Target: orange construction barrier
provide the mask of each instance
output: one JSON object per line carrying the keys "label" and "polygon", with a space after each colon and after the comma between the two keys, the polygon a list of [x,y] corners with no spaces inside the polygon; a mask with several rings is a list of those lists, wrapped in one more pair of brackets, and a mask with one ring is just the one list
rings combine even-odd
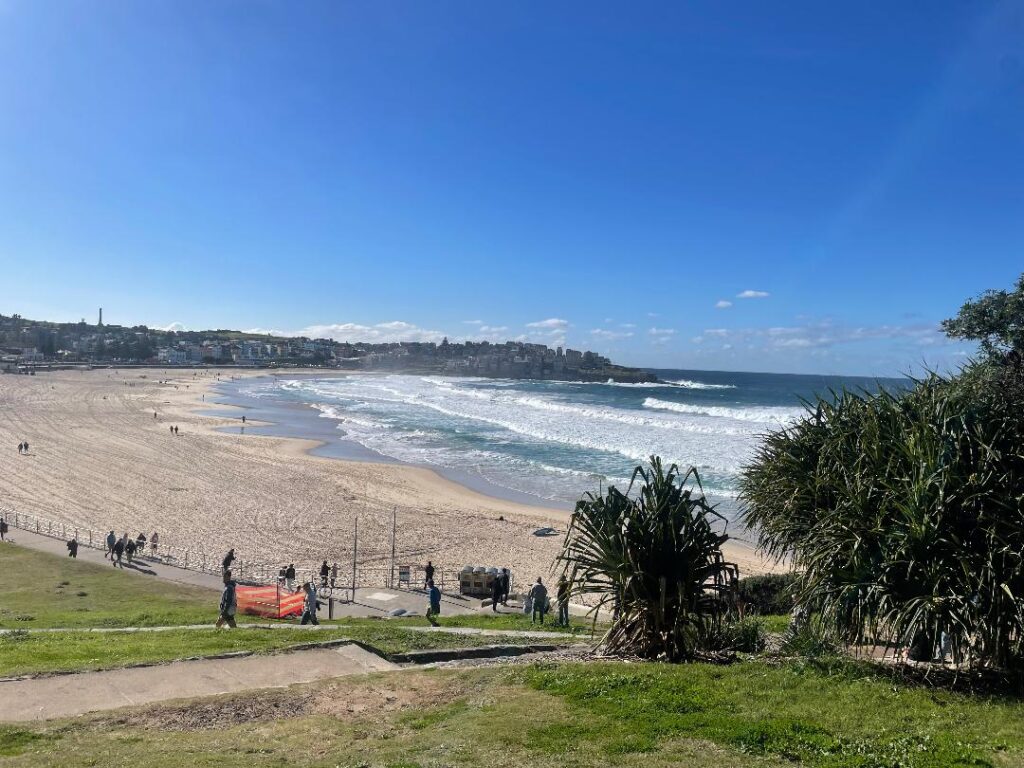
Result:
{"label": "orange construction barrier", "polygon": [[238,586],[236,589],[237,607],[239,613],[262,616],[269,618],[285,618],[289,616],[298,616],[302,614],[305,596],[301,590],[297,592],[291,592],[278,586],[268,586],[258,587]]}

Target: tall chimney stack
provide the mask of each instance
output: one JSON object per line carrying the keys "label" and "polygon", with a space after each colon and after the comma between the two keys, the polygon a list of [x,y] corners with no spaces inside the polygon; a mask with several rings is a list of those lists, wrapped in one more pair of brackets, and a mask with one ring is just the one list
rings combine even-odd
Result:
{"label": "tall chimney stack", "polygon": [[98,326],[102,327],[103,325],[103,311],[101,306],[99,309],[99,311]]}

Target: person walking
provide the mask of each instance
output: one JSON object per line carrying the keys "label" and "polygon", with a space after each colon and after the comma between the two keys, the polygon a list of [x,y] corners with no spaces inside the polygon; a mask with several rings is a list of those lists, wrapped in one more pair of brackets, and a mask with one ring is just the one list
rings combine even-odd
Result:
{"label": "person walking", "polygon": [[136,548],[137,554],[141,557],[145,549],[147,539],[144,533],[140,532],[136,539]]}
{"label": "person walking", "polygon": [[558,610],[558,625],[568,627],[569,623],[569,583],[564,574],[559,577],[557,584],[556,595]]}
{"label": "person walking", "polygon": [[331,568],[330,575],[330,585],[332,589],[336,587],[337,580],[339,573],[339,567],[337,562],[334,562]]}
{"label": "person walking", "polygon": [[66,545],[68,552],[68,557],[73,558],[77,558],[78,544],[77,540],[74,536],[72,539],[68,541]]}
{"label": "person walking", "polygon": [[215,626],[219,628],[226,624],[229,628],[236,628],[235,616],[237,611],[237,602],[236,583],[232,578],[231,570],[226,570],[223,575],[224,583],[224,587],[219,606],[219,616]]}
{"label": "person walking", "polygon": [[425,572],[425,586],[429,587],[433,582],[434,577],[435,569],[431,561],[428,560],[424,570]]}
{"label": "person walking", "polygon": [[295,590],[295,583],[296,573],[294,564],[290,564],[286,570],[285,574],[286,586],[288,590],[294,592]]}
{"label": "person walking", "polygon": [[122,558],[125,550],[125,539],[115,539],[112,552],[112,566],[117,567],[119,566],[123,568]]}
{"label": "person walking", "polygon": [[541,577],[538,577],[536,583],[531,587],[530,594],[532,600],[531,624],[537,620],[538,613],[540,618],[540,624],[543,625],[544,621],[544,616],[547,606],[547,590],[542,581]]}
{"label": "person walking", "polygon": [[501,598],[502,605],[507,606],[510,588],[510,574],[508,568],[503,568],[501,573],[502,589],[502,594]]}
{"label": "person walking", "polygon": [[502,590],[502,576],[500,573],[494,575],[492,582],[491,596],[492,600],[491,604],[492,612],[497,612],[497,605],[501,602]]}
{"label": "person walking", "polygon": [[327,588],[330,569],[325,558],[322,563],[320,569],[321,586],[324,588]]}
{"label": "person walking", "polygon": [[154,557],[157,555],[158,541],[158,533],[154,531],[150,539],[150,547],[152,554]]}
{"label": "person walking", "polygon": [[235,552],[233,548],[231,548],[224,557],[222,561],[222,572],[226,573],[230,571],[231,566],[235,559]]}
{"label": "person walking", "polygon": [[24,441],[24,451],[25,455],[29,455],[29,445],[28,440]]}
{"label": "person walking", "polygon": [[114,548],[117,540],[113,530],[110,530],[105,540],[107,550],[104,557],[113,559]]}
{"label": "person walking", "polygon": [[126,533],[125,552],[127,563],[131,566],[136,549],[136,544],[134,540],[130,538],[128,538]]}
{"label": "person walking", "polygon": [[174,433],[174,426],[170,424],[169,429],[171,434],[173,435]]}
{"label": "person walking", "polygon": [[19,442],[18,446],[18,450],[19,454],[20,455],[24,453],[24,444],[23,442]]}
{"label": "person walking", "polygon": [[300,624],[304,625],[310,623],[314,625],[318,625],[317,612],[318,607],[317,592],[315,585],[312,581],[304,583],[305,596],[304,609],[301,619]]}
{"label": "person walking", "polygon": [[278,583],[279,587],[284,588],[286,584],[286,576],[287,566],[282,565],[278,573]]}
{"label": "person walking", "polygon": [[6,540],[6,536],[9,529],[8,524],[5,518],[0,518],[0,541]]}
{"label": "person walking", "polygon": [[429,601],[426,616],[429,623],[433,626],[439,626],[436,617],[441,613],[441,592],[435,585],[432,579],[427,582],[428,597]]}

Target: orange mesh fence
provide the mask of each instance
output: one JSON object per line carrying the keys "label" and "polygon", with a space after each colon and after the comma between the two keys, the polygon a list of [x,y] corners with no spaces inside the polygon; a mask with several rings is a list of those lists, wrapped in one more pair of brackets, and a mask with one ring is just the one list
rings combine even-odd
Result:
{"label": "orange mesh fence", "polygon": [[302,591],[292,593],[277,586],[249,587],[237,586],[236,591],[238,613],[261,616],[269,618],[284,618],[290,616],[299,615],[303,612],[304,596]]}

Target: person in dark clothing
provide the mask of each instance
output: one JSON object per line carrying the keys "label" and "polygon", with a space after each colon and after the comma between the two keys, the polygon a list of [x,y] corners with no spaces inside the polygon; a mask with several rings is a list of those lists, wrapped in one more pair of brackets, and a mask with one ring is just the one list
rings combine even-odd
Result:
{"label": "person in dark clothing", "polygon": [[73,537],[72,539],[68,541],[66,545],[68,550],[68,556],[72,558],[77,558],[78,545],[77,539]]}
{"label": "person in dark clothing", "polygon": [[170,426],[169,427],[170,432],[173,436],[174,432],[174,426],[172,425]]}
{"label": "person in dark clothing", "polygon": [[18,446],[18,450],[19,454],[23,454],[24,452],[24,444],[23,442],[19,442]]}
{"label": "person in dark clothing", "polygon": [[112,557],[112,566],[117,567],[119,566],[123,568],[122,558],[125,550],[125,539],[116,539],[113,546]]}
{"label": "person in dark clothing", "polygon": [[147,539],[144,533],[140,532],[136,539],[136,548],[137,554],[141,557],[145,549]]}
{"label": "person in dark clothing", "polygon": [[569,583],[564,574],[559,579],[557,585],[557,590],[558,624],[561,626],[569,626]]}
{"label": "person in dark clothing", "polygon": [[237,604],[236,583],[232,578],[231,571],[227,570],[224,574],[224,588],[220,602],[219,609],[219,617],[216,623],[216,627],[220,628],[225,624],[231,628],[236,628],[235,616],[237,609]]}
{"label": "person in dark clothing", "polygon": [[503,585],[502,574],[495,574],[495,575],[492,581],[492,588],[491,592],[492,604],[492,611],[497,613],[497,607],[501,600]]}
{"label": "person in dark clothing", "polygon": [[501,573],[502,591],[501,601],[503,605],[507,606],[510,588],[510,574],[508,568],[503,568]]}
{"label": "person in dark clothing", "polygon": [[6,535],[9,529],[6,519],[0,518],[0,541],[5,540]]}
{"label": "person in dark clothing", "polygon": [[430,560],[425,567],[425,585],[429,588],[433,581],[435,569]]}
{"label": "person in dark clothing", "polygon": [[128,538],[125,543],[125,553],[128,564],[132,564],[133,559],[136,549],[136,544],[134,540]]}
{"label": "person in dark clothing", "polygon": [[317,617],[318,604],[316,587],[313,582],[308,582],[304,585],[305,597],[304,608],[300,623],[304,625],[310,623],[317,625],[319,624]]}
{"label": "person in dark clothing", "polygon": [[222,571],[227,573],[231,567],[232,564],[235,559],[235,553],[232,547],[225,556],[222,561]]}
{"label": "person in dark clothing", "polygon": [[321,585],[325,589],[328,585],[328,580],[330,572],[329,566],[326,560],[324,560],[320,568]]}
{"label": "person in dark clothing", "polygon": [[289,591],[294,591],[294,582],[296,577],[296,573],[295,569],[294,564],[290,564],[287,569],[285,573],[286,586]]}
{"label": "person in dark clothing", "polygon": [[537,580],[530,590],[530,595],[533,605],[531,619],[531,623],[535,622],[539,613],[540,619],[540,624],[543,625],[544,617],[547,607],[547,588],[542,584],[542,580],[539,576]]}
{"label": "person in dark clothing", "polygon": [[24,443],[24,451],[27,456],[29,453],[29,444],[26,440]]}
{"label": "person in dark clothing", "polygon": [[114,549],[117,539],[112,529],[108,534],[105,540],[107,550],[105,556],[113,560]]}

